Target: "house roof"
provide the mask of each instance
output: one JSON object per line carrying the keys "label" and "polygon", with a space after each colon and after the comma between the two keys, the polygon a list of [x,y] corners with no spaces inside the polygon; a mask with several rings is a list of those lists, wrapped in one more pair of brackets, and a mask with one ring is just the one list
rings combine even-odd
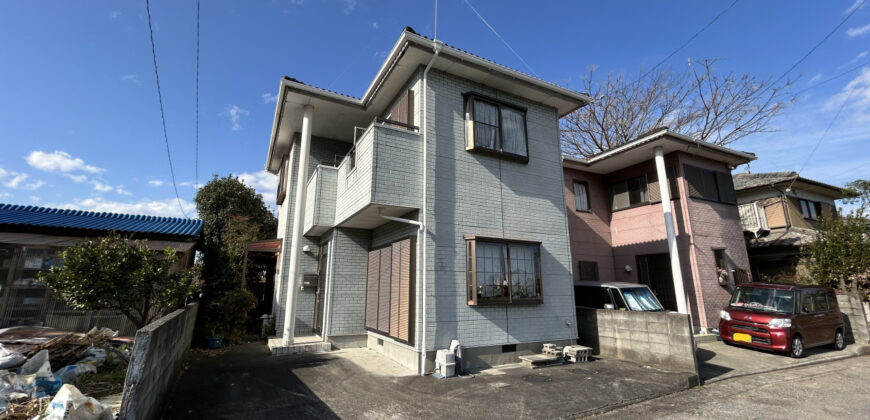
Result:
{"label": "house roof", "polygon": [[802,187],[837,198],[842,198],[842,189],[838,187],[806,178],[800,177],[797,172],[791,171],[781,172],[753,173],[746,172],[733,175],[733,182],[736,191],[743,191],[757,188],[761,188],[775,186],[779,184],[800,184]]}
{"label": "house roof", "polygon": [[282,78],[279,85],[278,98],[265,168],[268,172],[277,173],[283,155],[289,149],[293,136],[300,130],[304,105],[312,105],[315,110],[312,120],[312,135],[351,142],[353,138],[353,127],[358,126],[368,126],[378,114],[385,110],[415,72],[429,64],[437,49],[438,57],[432,64],[433,69],[451,74],[555,108],[559,118],[590,102],[590,97],[499,64],[462,50],[417,34],[412,28],[406,27],[402,33],[363,96],[359,98],[308,85],[290,77]]}
{"label": "house roof", "polygon": [[751,240],[749,244],[750,247],[794,246],[802,246],[810,243],[815,240],[817,233],[815,230],[811,229],[795,227],[776,229],[765,235]]}
{"label": "house roof", "polygon": [[37,227],[70,230],[128,233],[147,235],[180,237],[195,237],[199,235],[203,224],[201,220],[180,218],[98,212],[6,204],[0,204],[0,230],[30,228]]}
{"label": "house roof", "polygon": [[655,147],[662,147],[664,154],[680,151],[725,163],[731,166],[735,166],[755,160],[756,156],[752,153],[736,150],[706,142],[693,139],[688,136],[670,131],[666,126],[650,131],[631,141],[620,146],[586,158],[563,157],[563,166],[599,174],[605,174],[649,160],[654,156]]}

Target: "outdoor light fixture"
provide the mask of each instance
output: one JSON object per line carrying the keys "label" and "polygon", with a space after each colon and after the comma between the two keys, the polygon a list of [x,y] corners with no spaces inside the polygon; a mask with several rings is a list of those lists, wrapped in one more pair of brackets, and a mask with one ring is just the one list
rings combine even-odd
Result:
{"label": "outdoor light fixture", "polygon": [[302,247],[302,251],[306,253],[310,253],[311,251],[311,249],[309,245],[305,245]]}
{"label": "outdoor light fixture", "polygon": [[632,271],[632,267],[629,265],[625,265],[625,267],[624,268],[626,272],[630,272]]}

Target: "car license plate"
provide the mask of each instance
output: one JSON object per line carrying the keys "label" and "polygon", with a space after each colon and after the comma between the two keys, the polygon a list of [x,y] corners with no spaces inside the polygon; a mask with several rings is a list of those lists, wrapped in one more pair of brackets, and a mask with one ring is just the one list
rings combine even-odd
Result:
{"label": "car license plate", "polygon": [[749,334],[739,333],[734,333],[732,337],[734,341],[745,342],[750,343],[752,342],[752,338]]}

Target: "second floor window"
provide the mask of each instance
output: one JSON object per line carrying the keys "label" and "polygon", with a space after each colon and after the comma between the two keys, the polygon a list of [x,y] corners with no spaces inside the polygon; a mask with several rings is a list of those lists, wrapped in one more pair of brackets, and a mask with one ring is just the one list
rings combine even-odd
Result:
{"label": "second floor window", "polygon": [[577,211],[589,212],[590,208],[588,190],[588,184],[584,182],[580,181],[574,181],[573,184],[575,207]]}
{"label": "second floor window", "polygon": [[716,171],[689,165],[684,165],[683,168],[685,177],[687,181],[689,193],[690,197],[730,204],[736,204],[736,194],[734,188],[731,174],[726,172]]}
{"label": "second floor window", "polygon": [[526,121],[526,114],[524,110],[504,104],[475,96],[467,96],[465,116],[466,124],[466,150],[484,151],[503,155],[524,161],[528,160]]}
{"label": "second floor window", "polygon": [[612,210],[615,211],[639,205],[648,202],[647,187],[647,181],[645,176],[641,176],[614,183],[611,187],[611,196]]}
{"label": "second floor window", "polygon": [[285,198],[286,198],[287,180],[288,176],[287,172],[291,169],[288,166],[288,155],[283,155],[281,163],[281,167],[279,175],[279,182],[277,191],[276,204],[278,205],[282,205]]}
{"label": "second floor window", "polygon": [[820,202],[800,199],[800,204],[802,216],[806,219],[817,220],[819,215],[821,214],[821,206]]}

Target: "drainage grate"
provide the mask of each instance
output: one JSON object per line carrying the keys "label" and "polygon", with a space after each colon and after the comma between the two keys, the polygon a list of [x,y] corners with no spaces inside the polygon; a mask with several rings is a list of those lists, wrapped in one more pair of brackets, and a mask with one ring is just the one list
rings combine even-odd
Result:
{"label": "drainage grate", "polygon": [[522,379],[527,382],[534,383],[542,383],[551,382],[552,380],[553,379],[548,376],[537,374],[531,374],[529,375],[523,376]]}

